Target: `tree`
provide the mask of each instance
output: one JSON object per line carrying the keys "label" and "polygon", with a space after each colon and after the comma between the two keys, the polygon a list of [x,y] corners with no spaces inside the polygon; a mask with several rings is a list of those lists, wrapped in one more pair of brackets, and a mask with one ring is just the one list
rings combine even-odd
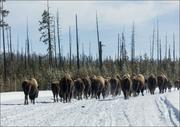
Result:
{"label": "tree", "polygon": [[53,37],[54,41],[54,46],[55,58],[55,65],[57,68],[57,58],[56,45],[56,32],[55,28],[56,30],[55,21],[54,19],[54,25],[53,23],[54,27],[53,25],[54,30],[53,28],[54,39]]}
{"label": "tree", "polygon": [[155,43],[154,45],[155,41],[155,26],[153,26],[153,30],[152,41],[152,51],[151,60],[153,60],[154,56],[154,47]]}
{"label": "tree", "polygon": [[43,43],[48,44],[48,48],[47,51],[48,49],[49,59],[49,67],[53,66],[52,65],[52,61],[53,47],[53,35],[52,37],[53,33],[53,29],[51,29],[53,24],[53,18],[54,17],[50,16],[49,9],[49,3],[47,0],[47,10],[44,10],[44,11],[42,15],[42,21],[39,21],[40,25],[39,23],[40,26],[39,31],[41,32],[41,36],[40,39]]}
{"label": "tree", "polygon": [[77,65],[78,73],[80,68],[79,57],[79,45],[78,32],[78,27],[77,18],[77,14],[75,15],[76,27],[76,40],[77,54]]}
{"label": "tree", "polygon": [[56,16],[57,22],[57,36],[58,42],[59,56],[59,65],[63,64],[62,63],[61,56],[61,47],[60,34],[60,29],[59,25],[60,27],[59,22],[59,11],[57,11],[57,18]]}
{"label": "tree", "polygon": [[26,27],[27,34],[26,32],[27,36],[26,41],[27,50],[28,62],[28,66],[30,63],[30,46],[29,33],[28,20],[27,18],[27,29]]}
{"label": "tree", "polygon": [[1,13],[0,27],[2,27],[2,34],[3,48],[3,52],[4,66],[4,83],[6,81],[7,77],[7,69],[6,64],[7,66],[6,59],[6,53],[5,48],[6,50],[5,45],[5,27],[9,26],[8,25],[4,20],[4,19],[9,13],[9,11],[5,9],[4,10],[3,3],[4,2],[6,1],[4,0],[0,0],[0,15]]}
{"label": "tree", "polygon": [[165,40],[166,44],[165,45],[165,59],[167,59],[167,42],[168,44],[167,40],[167,36],[166,34]]}
{"label": "tree", "polygon": [[99,61],[100,71],[102,71],[102,43],[100,41],[99,37],[99,33],[98,20],[97,11],[96,13],[96,23],[97,35],[98,49],[99,57]]}
{"label": "tree", "polygon": [[70,52],[69,56],[70,54],[69,58],[70,64],[70,68],[71,70],[71,65],[72,65],[71,61],[72,53],[72,45],[71,32],[71,27],[69,25],[69,54]]}
{"label": "tree", "polygon": [[134,72],[133,67],[134,69],[133,64],[134,66],[135,53],[135,39],[134,35],[135,37],[134,33],[135,35],[134,30],[134,22],[132,28],[132,32],[131,45],[131,62],[132,66],[131,64],[132,70],[132,74]]}
{"label": "tree", "polygon": [[120,58],[120,34],[118,32],[118,62]]}

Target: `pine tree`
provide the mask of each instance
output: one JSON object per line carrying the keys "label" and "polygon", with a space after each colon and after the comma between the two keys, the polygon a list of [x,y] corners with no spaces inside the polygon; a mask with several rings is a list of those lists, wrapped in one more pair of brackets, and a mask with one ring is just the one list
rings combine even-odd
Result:
{"label": "pine tree", "polygon": [[41,32],[42,36],[41,35],[40,39],[43,43],[48,44],[48,48],[47,51],[48,49],[49,59],[49,67],[53,66],[52,65],[52,61],[53,47],[53,36],[52,38],[53,32],[52,28],[53,22],[53,18],[54,17],[50,16],[49,9],[49,1],[47,0],[47,10],[44,10],[43,14],[42,15],[42,21],[39,21],[40,25],[39,31]]}

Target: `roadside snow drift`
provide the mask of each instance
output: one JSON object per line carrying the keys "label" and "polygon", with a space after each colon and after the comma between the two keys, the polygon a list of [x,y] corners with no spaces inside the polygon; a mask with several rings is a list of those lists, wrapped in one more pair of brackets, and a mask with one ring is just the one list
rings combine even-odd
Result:
{"label": "roadside snow drift", "polygon": [[157,89],[155,95],[151,95],[145,92],[145,96],[140,95],[137,97],[132,97],[128,100],[124,100],[123,94],[114,98],[110,96],[105,99],[95,100],[97,99],[80,100],[80,101],[73,99],[71,103],[61,103],[63,102],[55,103],[53,102],[52,93],[51,91],[40,91],[38,100],[37,98],[35,104],[24,105],[24,92],[15,92],[1,93],[1,102],[0,106],[1,112],[0,116],[1,118],[1,126],[125,126],[123,125],[132,126],[180,126],[180,110],[179,99],[180,91],[172,90],[172,92],[167,92],[163,94],[159,94]]}

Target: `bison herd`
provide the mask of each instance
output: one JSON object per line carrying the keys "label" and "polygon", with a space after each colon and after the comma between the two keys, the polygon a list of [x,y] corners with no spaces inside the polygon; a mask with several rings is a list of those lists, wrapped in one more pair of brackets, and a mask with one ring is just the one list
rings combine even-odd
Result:
{"label": "bison herd", "polygon": [[[138,96],[140,92],[144,97],[144,90],[146,90],[150,92],[150,94],[154,94],[155,89],[158,87],[159,89],[159,93],[163,93],[167,91],[167,89],[170,91],[173,85],[173,83],[163,74],[156,76],[152,74],[148,77],[146,78],[141,74],[134,75],[130,76],[131,75],[127,74],[120,76],[118,75],[110,77],[96,76],[94,75],[90,77],[88,76],[75,78],[70,76],[69,74],[64,74],[64,76],[59,80],[61,81],[55,81],[51,83],[51,89],[53,94],[54,102],[58,102],[58,97],[61,102],[70,102],[72,98],[74,98],[80,100],[84,98],[86,99],[90,98],[94,98],[99,99],[102,95],[103,99],[109,95],[113,97],[121,94],[121,90],[124,96],[124,99],[128,99],[131,95],[134,96]],[[29,79],[22,82],[22,87],[25,95],[25,99],[24,104],[28,104],[28,96],[33,104],[35,104],[35,100],[38,96],[39,88],[37,81],[33,78]],[[173,86],[179,90],[180,86],[180,80],[176,80]]]}

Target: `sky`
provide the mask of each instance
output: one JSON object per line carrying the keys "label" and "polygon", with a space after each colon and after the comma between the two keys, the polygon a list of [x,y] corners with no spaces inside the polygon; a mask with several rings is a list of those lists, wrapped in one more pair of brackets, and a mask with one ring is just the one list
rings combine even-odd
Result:
{"label": "sky", "polygon": [[[149,50],[150,40],[152,40],[152,35],[153,27],[159,20],[159,25],[160,37],[162,45],[162,54],[164,54],[165,44],[165,37],[167,34],[168,40],[168,45],[170,45],[172,50],[172,45],[173,31],[175,35],[176,49],[176,54],[178,58],[179,56],[179,1],[135,1],[137,2],[129,1],[50,1],[50,13],[55,16],[58,9],[60,15],[61,35],[61,39],[63,55],[67,56],[69,51],[68,32],[69,26],[71,26],[72,38],[73,54],[76,54],[76,50],[75,25],[75,14],[77,14],[78,18],[79,37],[80,47],[80,52],[82,52],[82,45],[84,45],[85,50],[85,54],[89,55],[89,43],[91,43],[91,52],[93,56],[97,56],[97,47],[96,24],[96,10],[98,17],[99,23],[100,39],[105,46],[103,48],[103,56],[104,58],[108,56],[114,57],[117,53],[117,47],[118,33],[125,33],[126,46],[129,56],[130,54],[130,48],[132,29],[132,25],[134,21],[135,25],[135,42],[136,56],[142,55],[146,52],[149,56]],[[32,48],[33,52],[40,54],[47,54],[47,45],[40,41],[40,32],[38,31],[39,25],[39,21],[41,20],[41,16],[47,5],[46,1],[6,1],[5,6],[10,12],[6,20],[12,28],[12,38],[14,50],[16,50],[17,40],[19,41],[20,48],[24,48],[26,37],[26,24],[28,18],[30,40],[32,44]],[[156,46],[155,49],[156,52]]]}

